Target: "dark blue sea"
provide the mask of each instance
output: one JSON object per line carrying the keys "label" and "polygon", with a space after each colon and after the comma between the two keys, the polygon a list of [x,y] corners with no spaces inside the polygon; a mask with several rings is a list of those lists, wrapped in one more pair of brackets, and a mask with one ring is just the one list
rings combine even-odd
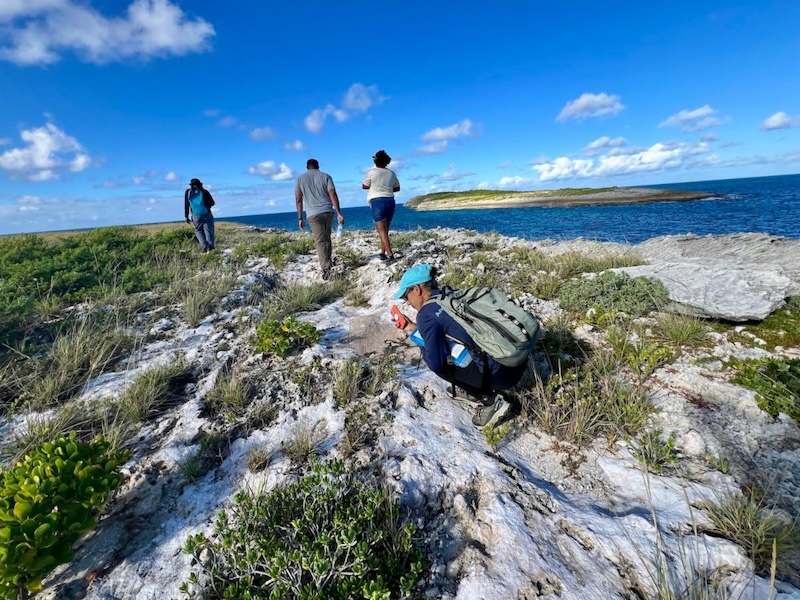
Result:
{"label": "dark blue sea", "polygon": [[[391,230],[408,230],[438,227],[465,228],[531,239],[570,239],[580,237],[593,240],[637,243],[653,237],[676,234],[722,234],[742,232],[760,232],[800,239],[800,175],[779,176],[680,183],[648,186],[653,187],[709,192],[720,196],[704,200],[623,205],[555,208],[541,207],[432,211],[415,211],[398,204]],[[251,225],[292,230],[296,228],[296,212],[218,219]],[[363,207],[343,208],[347,229],[374,229],[371,213],[365,202]]]}

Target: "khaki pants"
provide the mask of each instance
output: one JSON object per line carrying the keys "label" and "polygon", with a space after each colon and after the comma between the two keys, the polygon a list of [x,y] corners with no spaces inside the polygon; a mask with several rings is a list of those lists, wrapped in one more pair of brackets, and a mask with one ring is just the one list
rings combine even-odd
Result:
{"label": "khaki pants", "polygon": [[323,273],[330,271],[332,264],[332,250],[331,233],[334,214],[329,212],[315,215],[308,217],[308,220],[316,245],[319,263]]}

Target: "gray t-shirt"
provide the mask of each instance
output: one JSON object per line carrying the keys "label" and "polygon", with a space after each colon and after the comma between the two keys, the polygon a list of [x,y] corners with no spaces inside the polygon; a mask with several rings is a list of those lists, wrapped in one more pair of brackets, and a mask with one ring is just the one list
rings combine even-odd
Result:
{"label": "gray t-shirt", "polygon": [[302,192],[303,204],[307,218],[319,214],[333,212],[333,206],[328,192],[336,189],[331,176],[317,169],[308,169],[296,179],[295,186],[295,196],[298,192]]}

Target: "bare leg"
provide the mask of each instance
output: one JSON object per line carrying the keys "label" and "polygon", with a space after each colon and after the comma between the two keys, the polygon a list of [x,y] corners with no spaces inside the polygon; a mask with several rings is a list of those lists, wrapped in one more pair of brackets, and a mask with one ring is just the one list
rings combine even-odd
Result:
{"label": "bare leg", "polygon": [[388,221],[385,219],[375,223],[376,229],[379,235],[381,242],[381,250],[388,256],[393,256],[389,235]]}

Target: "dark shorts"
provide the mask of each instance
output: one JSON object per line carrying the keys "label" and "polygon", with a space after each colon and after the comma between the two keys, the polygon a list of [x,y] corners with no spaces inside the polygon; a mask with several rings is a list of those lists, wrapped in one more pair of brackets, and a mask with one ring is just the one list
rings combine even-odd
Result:
{"label": "dark shorts", "polygon": [[390,225],[395,212],[396,203],[394,198],[388,197],[383,197],[379,198],[374,198],[368,202],[372,210],[374,222],[387,221],[387,226]]}

